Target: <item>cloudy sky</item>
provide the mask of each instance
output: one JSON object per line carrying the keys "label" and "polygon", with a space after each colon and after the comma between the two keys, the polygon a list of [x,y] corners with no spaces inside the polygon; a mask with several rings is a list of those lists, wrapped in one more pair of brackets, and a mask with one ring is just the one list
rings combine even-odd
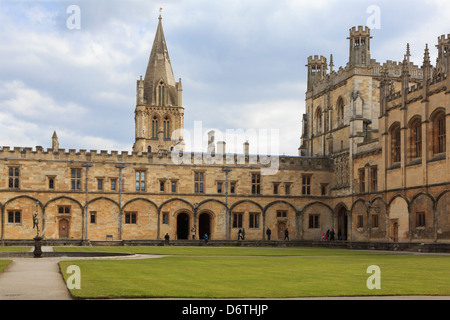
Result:
{"label": "cloudy sky", "polygon": [[[353,26],[370,24],[373,28],[372,59],[402,61],[407,42],[411,44],[412,61],[421,66],[425,44],[429,44],[434,64],[438,36],[450,33],[450,3],[444,0],[412,1],[316,0],[312,1],[296,0],[102,0],[68,1],[0,0],[0,145],[50,148],[53,131],[57,131],[61,148],[131,151],[134,141],[134,117],[136,81],[145,72],[158,21],[159,8],[163,8],[162,14],[164,31],[175,78],[182,78],[186,130],[190,133],[199,122],[205,135],[210,128],[224,133],[228,130],[266,132],[280,144],[271,147],[268,153],[298,155],[306,86],[306,60],[309,55],[334,55],[335,70],[348,62],[348,31]],[[207,147],[189,142],[186,149],[200,151]]]}

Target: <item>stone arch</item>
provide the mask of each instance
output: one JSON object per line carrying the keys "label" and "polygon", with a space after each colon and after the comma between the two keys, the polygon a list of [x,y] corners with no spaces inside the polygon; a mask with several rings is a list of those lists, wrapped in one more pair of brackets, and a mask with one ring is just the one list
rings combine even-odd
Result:
{"label": "stone arch", "polygon": [[[93,240],[102,240],[111,239],[116,240],[120,239],[119,228],[124,225],[125,218],[124,214],[120,220],[120,208],[117,202],[107,197],[99,197],[93,199],[88,202],[84,209],[84,212],[88,211],[88,216],[89,220],[87,226],[86,225],[88,239]],[[91,223],[93,215],[95,218],[95,222]]]}
{"label": "stone arch", "polygon": [[[46,227],[45,220],[46,222],[45,212],[42,203],[36,198],[26,195],[21,195],[12,198],[6,201],[3,206],[3,212],[4,212],[2,221],[3,231],[2,235],[3,239],[31,239],[36,235],[37,230],[33,228],[33,214],[36,210],[36,203],[37,205],[39,223],[40,235],[45,234]],[[11,214],[12,223],[8,223]]]}
{"label": "stone arch", "polygon": [[436,236],[438,240],[450,240],[450,190],[446,190],[437,197],[436,204],[436,228],[437,228],[436,232]]}
{"label": "stone arch", "polygon": [[409,237],[409,202],[407,198],[401,195],[396,195],[398,196],[393,197],[389,203],[388,209],[389,223],[389,240],[394,242],[398,242],[407,241]]}
{"label": "stone arch", "polygon": [[369,227],[370,225],[369,234],[369,239],[378,239],[383,240],[387,239],[388,229],[388,225],[387,204],[382,197],[378,196],[370,201],[371,204],[368,209],[369,211]]}
{"label": "stone arch", "polygon": [[173,198],[163,202],[159,207],[160,212],[164,206],[172,202],[176,201],[180,201],[188,205],[193,212],[195,206],[188,201],[182,198]]}
{"label": "stone arch", "polygon": [[[181,198],[172,198],[162,203],[159,207],[159,213],[162,218],[159,219],[159,226],[160,230],[158,234],[158,238],[161,235],[169,234],[171,239],[180,239],[180,235],[182,239],[188,239],[189,233],[191,229],[194,225],[194,214],[196,210],[194,206],[186,200]],[[182,219],[179,215],[184,213],[187,215]],[[165,215],[168,222],[167,224],[164,223],[164,219]]]}
{"label": "stone arch", "polygon": [[263,217],[264,208],[258,203],[254,201],[248,199],[244,199],[237,202],[232,205],[229,210],[229,239],[238,239],[238,233],[239,229],[244,230],[245,234],[245,239],[254,240],[258,240],[262,239],[264,224],[264,215]]}
{"label": "stone arch", "polygon": [[307,204],[301,209],[301,213],[299,219],[299,231],[301,234],[301,239],[308,240],[320,240],[322,233],[326,234],[327,230],[331,231],[334,227],[333,220],[333,209],[328,205],[320,201],[315,201]]}
{"label": "stone arch", "polygon": [[422,192],[420,192],[413,197],[410,204],[410,235],[414,241],[414,239],[428,239],[430,240],[434,238],[435,230],[435,200],[432,195]]}
{"label": "stone arch", "polygon": [[[83,233],[84,235],[83,227],[85,223],[84,216],[84,206],[76,199],[66,196],[62,196],[51,199],[44,206],[47,218],[46,229],[46,238],[55,239],[59,239],[61,236],[59,223],[63,220],[67,221],[69,231],[67,235],[68,238],[77,239],[82,239]],[[60,210],[67,208],[70,210]]]}
{"label": "stone arch", "polygon": [[128,223],[130,224],[123,224],[122,231],[122,239],[127,240],[157,239],[158,223],[158,207],[152,200],[140,197],[139,198],[135,198],[128,201],[124,204],[121,210],[123,215],[134,213],[137,215],[138,223],[136,224]]}

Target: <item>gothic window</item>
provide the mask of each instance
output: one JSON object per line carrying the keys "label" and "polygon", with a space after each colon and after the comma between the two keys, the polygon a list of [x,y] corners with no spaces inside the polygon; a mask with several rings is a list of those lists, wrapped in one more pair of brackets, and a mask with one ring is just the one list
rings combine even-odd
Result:
{"label": "gothic window", "polygon": [[158,106],[164,106],[165,104],[165,87],[163,82],[161,81],[158,86],[157,89],[158,102]]}
{"label": "gothic window", "polygon": [[155,115],[152,120],[152,138],[157,138],[158,130],[158,119]]}
{"label": "gothic window", "polygon": [[145,171],[136,171],[136,191],[145,191]]}
{"label": "gothic window", "polygon": [[391,139],[391,160],[392,164],[397,163],[401,161],[401,140],[400,125],[398,124],[394,124],[396,125],[393,125],[390,132]]}
{"label": "gothic window", "polygon": [[9,170],[9,188],[12,189],[18,189],[19,187],[20,169],[16,167],[10,167]]}
{"label": "gothic window", "polygon": [[252,174],[252,194],[255,195],[260,195],[261,193],[261,178],[260,174]]}
{"label": "gothic window", "polygon": [[359,191],[360,193],[364,193],[365,191],[365,168],[360,168],[358,172],[359,176]]}
{"label": "gothic window", "polygon": [[412,159],[421,157],[422,143],[421,118],[416,118],[412,123],[410,127],[410,134],[411,144],[410,142],[411,157]]}
{"label": "gothic window", "polygon": [[322,111],[320,107],[318,107],[316,113],[316,133],[319,134],[322,132]]}
{"label": "gothic window", "polygon": [[202,172],[195,172],[194,175],[194,192],[197,193],[204,193],[204,173]]}
{"label": "gothic window", "polygon": [[433,118],[432,122],[433,132],[433,153],[435,154],[442,153],[446,152],[446,131],[445,114],[443,111],[439,111]]}
{"label": "gothic window", "polygon": [[71,169],[71,190],[81,190],[81,169]]}
{"label": "gothic window", "polygon": [[341,97],[338,99],[337,106],[337,122],[338,126],[340,126],[344,124],[344,105],[343,100]]}
{"label": "gothic window", "polygon": [[170,139],[170,121],[168,117],[167,116],[164,120],[163,127],[164,135],[164,139]]}

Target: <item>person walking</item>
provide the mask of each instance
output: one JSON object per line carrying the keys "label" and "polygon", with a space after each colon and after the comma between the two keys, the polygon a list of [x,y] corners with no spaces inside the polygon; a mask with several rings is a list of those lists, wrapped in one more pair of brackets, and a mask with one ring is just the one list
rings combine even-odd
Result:
{"label": "person walking", "polygon": [[196,228],[194,227],[192,227],[191,232],[192,236],[192,240],[195,240]]}
{"label": "person walking", "polygon": [[169,241],[170,237],[168,233],[167,232],[164,238],[165,238],[165,243],[168,244],[169,244]]}
{"label": "person walking", "polygon": [[205,244],[208,244],[208,234],[206,233],[205,232],[204,237]]}
{"label": "person walking", "polygon": [[239,229],[238,232],[238,240],[241,240],[242,238],[242,229]]}
{"label": "person walking", "polygon": [[288,229],[285,229],[285,235],[284,240],[288,240],[289,242],[289,233]]}
{"label": "person walking", "polygon": [[271,237],[271,229],[268,227],[266,231],[266,234],[269,241]]}
{"label": "person walking", "polygon": [[333,227],[330,233],[330,241],[334,241],[334,238],[335,232]]}

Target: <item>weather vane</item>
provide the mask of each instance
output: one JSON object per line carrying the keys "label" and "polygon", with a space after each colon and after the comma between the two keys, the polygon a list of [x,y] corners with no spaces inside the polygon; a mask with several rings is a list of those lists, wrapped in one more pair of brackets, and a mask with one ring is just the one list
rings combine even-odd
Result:
{"label": "weather vane", "polygon": [[160,8],[159,11],[159,17],[161,20],[161,15],[163,8]]}

